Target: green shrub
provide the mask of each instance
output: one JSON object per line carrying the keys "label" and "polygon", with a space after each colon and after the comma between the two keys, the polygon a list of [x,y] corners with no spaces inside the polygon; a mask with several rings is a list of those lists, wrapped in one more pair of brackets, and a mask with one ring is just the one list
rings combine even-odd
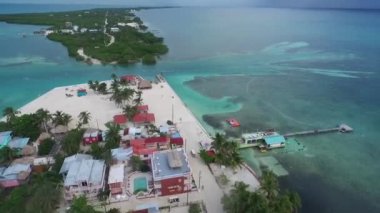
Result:
{"label": "green shrub", "polygon": [[148,54],[149,55],[145,55],[142,59],[142,63],[148,65],[152,65],[156,64],[156,59],[154,55]]}
{"label": "green shrub", "polygon": [[39,156],[48,155],[53,147],[55,142],[54,140],[50,139],[46,139],[44,140],[40,143],[40,144],[38,148],[38,154]]}

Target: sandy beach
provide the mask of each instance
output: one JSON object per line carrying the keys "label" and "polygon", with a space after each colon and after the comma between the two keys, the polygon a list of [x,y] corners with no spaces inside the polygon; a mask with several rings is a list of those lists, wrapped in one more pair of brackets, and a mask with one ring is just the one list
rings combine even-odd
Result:
{"label": "sandy beach", "polygon": [[92,64],[99,65],[101,64],[101,61],[99,60],[86,55],[84,52],[83,48],[79,48],[81,49],[78,49],[77,53],[82,57],[83,57],[85,61],[90,60]]}
{"label": "sandy beach", "polygon": [[[92,127],[98,127],[105,130],[105,123],[111,121],[114,115],[122,112],[122,109],[116,107],[114,103],[109,100],[110,95],[100,95],[88,90],[88,84],[81,84],[77,85],[69,86],[55,88],[26,105],[19,110],[23,113],[31,113],[40,108],[48,109],[52,113],[59,110],[69,114],[74,118],[70,125],[71,129],[79,122],[77,117],[81,111],[86,111],[90,112],[92,118],[89,125]],[[174,122],[177,126],[181,134],[185,139],[185,147],[188,154],[192,149],[198,152],[200,148],[199,142],[202,141],[212,142],[211,138],[195,117],[176,94],[167,82],[162,82],[157,84],[152,84],[153,88],[148,90],[143,90],[142,96],[144,104],[149,105],[149,111],[155,113],[156,122],[156,126],[164,124],[173,117]],[[190,193],[190,200],[202,200],[205,202],[208,212],[223,212],[221,199],[226,190],[221,189],[209,169],[198,156],[189,158],[193,176],[197,183],[200,182],[201,188],[199,192]],[[231,184],[235,181],[241,180],[245,182],[255,189],[259,186],[258,180],[244,167],[235,172],[229,171],[224,172],[230,180]],[[132,202],[113,203],[111,207],[116,207],[124,209],[130,209],[141,203],[141,201]],[[76,97],[76,90],[80,88],[87,89],[88,95],[80,97]],[[66,97],[66,94],[73,94],[73,97]]]}

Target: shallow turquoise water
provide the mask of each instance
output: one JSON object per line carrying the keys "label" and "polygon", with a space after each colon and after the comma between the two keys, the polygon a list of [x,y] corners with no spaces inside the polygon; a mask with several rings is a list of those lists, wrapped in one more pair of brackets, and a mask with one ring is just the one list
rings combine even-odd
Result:
{"label": "shallow turquoise water", "polygon": [[[179,8],[142,11],[138,13],[157,34],[164,36],[171,51],[154,67],[138,65],[127,67],[101,66],[89,66],[68,58],[66,51],[61,45],[51,42],[42,37],[28,34],[40,27],[0,24],[0,48],[7,51],[0,51],[0,108],[7,106],[19,107],[55,86],[86,82],[90,79],[107,80],[111,74],[137,73],[148,78],[159,72],[163,72],[174,89],[196,116],[212,132],[214,128],[224,130],[229,134],[238,136],[243,132],[272,128],[282,132],[331,127],[344,122],[356,129],[353,134],[331,134],[297,139],[306,149],[298,152],[285,152],[281,150],[263,155],[245,149],[243,153],[252,168],[260,169],[254,158],[269,155],[274,155],[291,175],[281,179],[282,185],[299,191],[303,199],[303,212],[380,212],[377,201],[380,196],[378,153],[380,148],[378,143],[380,120],[379,72],[380,62],[377,58],[380,52],[380,13],[372,11],[298,10],[238,8],[228,9]],[[226,129],[221,123],[228,117],[237,117],[243,127],[236,130]],[[28,36],[21,38],[25,32]]]}

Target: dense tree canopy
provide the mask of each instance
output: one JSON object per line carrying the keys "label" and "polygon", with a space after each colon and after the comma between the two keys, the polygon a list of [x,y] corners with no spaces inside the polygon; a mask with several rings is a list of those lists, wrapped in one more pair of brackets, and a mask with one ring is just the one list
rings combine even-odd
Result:
{"label": "dense tree canopy", "polygon": [[[83,48],[85,54],[93,58],[99,59],[104,64],[117,62],[117,63],[126,65],[142,61],[145,64],[155,64],[157,56],[168,53],[168,48],[163,42],[163,38],[157,37],[153,34],[146,31],[147,28],[139,17],[137,17],[127,9],[120,8],[109,8],[107,9],[98,9],[82,11],[61,12],[51,13],[18,14],[8,15],[0,15],[0,21],[5,21],[11,23],[46,25],[50,27],[54,32],[48,35],[48,39],[62,43],[66,47],[70,56],[74,57],[78,60],[85,60],[77,53],[78,49]],[[115,26],[120,22],[125,23],[135,22],[138,26],[137,28],[126,26],[119,26],[120,32],[110,32],[110,27]],[[81,29],[90,29],[94,31],[65,33],[60,30],[65,29],[73,29],[74,24]],[[111,39],[110,34],[115,37],[113,45],[108,45]],[[106,27],[105,22],[106,17],[108,23]]]}
{"label": "dense tree canopy", "polygon": [[278,183],[277,177],[271,172],[265,171],[261,179],[261,188],[254,192],[248,191],[248,185],[242,182],[236,182],[233,189],[230,191],[229,195],[224,195],[222,199],[223,207],[226,213],[231,213],[249,212],[262,213],[270,213],[274,212],[285,213],[291,213],[296,212],[301,206],[301,200],[298,194],[294,192],[289,192],[281,193]]}

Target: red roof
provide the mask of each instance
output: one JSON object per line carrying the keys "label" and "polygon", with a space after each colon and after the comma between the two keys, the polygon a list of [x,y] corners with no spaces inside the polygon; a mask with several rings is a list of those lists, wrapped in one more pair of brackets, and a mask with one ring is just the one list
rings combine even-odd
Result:
{"label": "red roof", "polygon": [[119,124],[123,124],[127,122],[127,117],[123,114],[118,114],[120,115],[115,115],[113,119],[114,123]]}
{"label": "red roof", "polygon": [[152,138],[147,138],[145,139],[145,143],[163,143],[168,142],[168,137],[150,137]]}
{"label": "red roof", "polygon": [[148,105],[139,105],[141,106],[137,106],[137,110],[140,111],[148,111],[149,109]]}
{"label": "red roof", "polygon": [[138,113],[140,114],[136,114],[133,119],[133,122],[138,123],[148,123],[155,122],[155,117],[153,113]]}
{"label": "red roof", "polygon": [[152,154],[156,151],[158,150],[154,148],[133,148],[133,153],[136,155],[148,155]]}
{"label": "red roof", "polygon": [[136,76],[132,75],[126,75],[119,78],[126,81],[135,81],[136,80]]}
{"label": "red roof", "polygon": [[184,141],[182,137],[178,138],[171,138],[170,141],[171,144],[182,145],[183,145]]}
{"label": "red roof", "polygon": [[145,139],[134,139],[130,141],[130,145],[134,147],[144,147],[145,145]]}

